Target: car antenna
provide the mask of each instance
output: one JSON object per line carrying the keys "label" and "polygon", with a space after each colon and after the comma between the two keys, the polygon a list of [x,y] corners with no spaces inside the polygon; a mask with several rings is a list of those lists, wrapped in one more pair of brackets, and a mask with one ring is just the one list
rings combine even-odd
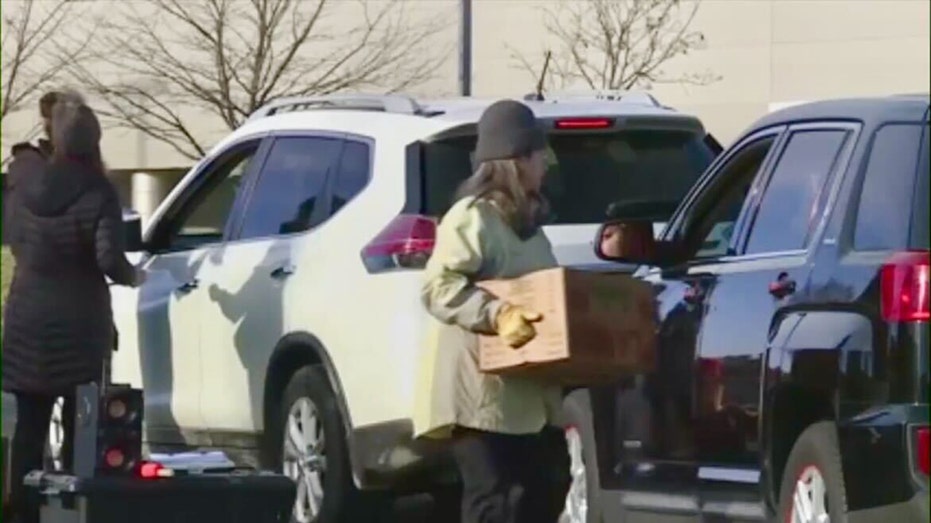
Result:
{"label": "car antenna", "polygon": [[548,50],[545,54],[544,63],[537,83],[535,92],[525,97],[526,100],[539,101],[543,101],[544,99],[543,92],[546,75],[551,58],[552,52]]}

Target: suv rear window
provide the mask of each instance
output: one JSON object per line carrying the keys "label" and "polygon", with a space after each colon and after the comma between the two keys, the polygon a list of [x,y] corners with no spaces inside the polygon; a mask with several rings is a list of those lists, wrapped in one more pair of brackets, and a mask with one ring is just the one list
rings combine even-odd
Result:
{"label": "suv rear window", "polygon": [[[702,135],[691,132],[664,130],[628,130],[610,133],[574,132],[550,134],[549,166],[544,183],[544,192],[552,204],[554,224],[580,224],[599,223],[604,220],[608,206],[615,202],[638,201],[679,202],[715,156]],[[432,216],[442,216],[452,205],[456,189],[472,173],[472,154],[477,139],[473,136],[464,136],[425,144],[423,156],[424,212]]]}
{"label": "suv rear window", "polygon": [[912,219],[912,226],[910,247],[915,248],[928,249],[931,242],[929,227],[929,193],[931,189],[928,184],[931,177],[931,169],[929,169],[929,147],[931,147],[931,139],[929,139],[929,127],[926,123],[924,128],[917,174],[918,178],[916,184],[915,201]]}

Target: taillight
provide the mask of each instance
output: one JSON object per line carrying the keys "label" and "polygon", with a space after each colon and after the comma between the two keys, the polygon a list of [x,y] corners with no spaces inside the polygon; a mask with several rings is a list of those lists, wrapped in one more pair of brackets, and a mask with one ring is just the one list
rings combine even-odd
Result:
{"label": "taillight", "polygon": [[906,322],[925,321],[929,320],[929,268],[931,264],[928,251],[908,251],[894,254],[881,268],[880,275],[881,314],[884,320],[892,322]]}
{"label": "taillight", "polygon": [[931,455],[929,452],[929,427],[921,427],[914,430],[914,447],[913,451],[914,463],[916,470],[927,476],[931,475]]}
{"label": "taillight", "polygon": [[364,247],[361,254],[364,265],[369,272],[373,273],[396,269],[414,269],[423,268],[432,252],[435,243],[436,229],[436,220],[430,217],[417,215],[400,215],[394,219],[368,244]]}
{"label": "taillight", "polygon": [[614,123],[614,119],[604,118],[569,118],[565,119],[559,119],[555,121],[554,125],[557,130],[575,130],[602,129],[611,128]]}
{"label": "taillight", "polygon": [[153,462],[143,462],[138,469],[139,476],[143,479],[153,479],[170,477],[174,475],[174,471],[165,467],[159,463]]}

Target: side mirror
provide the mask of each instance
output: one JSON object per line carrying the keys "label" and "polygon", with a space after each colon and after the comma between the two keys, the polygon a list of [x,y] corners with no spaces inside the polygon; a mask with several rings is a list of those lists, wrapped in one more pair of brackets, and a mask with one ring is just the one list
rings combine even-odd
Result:
{"label": "side mirror", "polygon": [[138,252],[144,250],[142,235],[142,229],[141,216],[135,211],[128,209],[123,209],[123,223],[124,243],[126,252]]}
{"label": "side mirror", "polygon": [[659,266],[667,265],[675,260],[675,245],[670,242],[656,240],[654,233],[654,225],[652,221],[640,220],[608,220],[598,229],[595,244],[595,253],[597,257],[603,260],[629,264]]}

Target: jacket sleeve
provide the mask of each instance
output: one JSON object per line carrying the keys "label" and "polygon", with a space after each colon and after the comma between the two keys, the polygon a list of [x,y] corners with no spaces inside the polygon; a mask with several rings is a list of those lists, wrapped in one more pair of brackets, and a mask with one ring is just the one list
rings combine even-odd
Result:
{"label": "jacket sleeve", "polygon": [[95,227],[94,236],[94,245],[97,263],[100,270],[116,284],[129,286],[133,285],[135,278],[135,269],[126,258],[123,232],[122,213],[115,194],[105,194],[100,214]]}
{"label": "jacket sleeve", "polygon": [[455,324],[469,331],[492,334],[494,329],[493,322],[502,302],[474,284],[485,262],[484,254],[489,247],[487,213],[478,205],[455,205],[438,226],[434,251],[426,266],[425,274],[426,280],[422,288],[422,300],[427,309],[434,317],[447,324]]}

